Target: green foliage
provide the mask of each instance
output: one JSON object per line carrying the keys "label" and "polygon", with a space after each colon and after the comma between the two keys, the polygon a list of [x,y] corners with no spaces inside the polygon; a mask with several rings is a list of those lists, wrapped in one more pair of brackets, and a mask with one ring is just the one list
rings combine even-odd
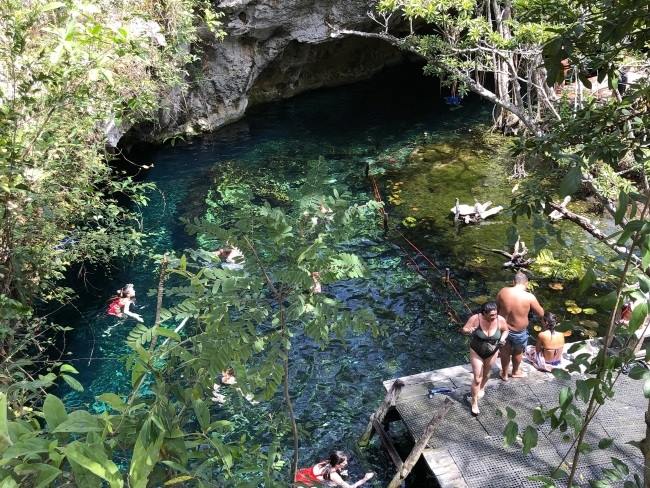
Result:
{"label": "green foliage", "polygon": [[[125,452],[132,450],[146,420],[143,402],[126,401],[113,394],[101,395],[120,416],[95,415],[83,410],[67,412],[59,398],[43,393],[60,380],[81,391],[74,367],[49,360],[45,354],[57,333],[67,329],[36,317],[36,306],[69,299],[72,292],[61,286],[61,280],[72,267],[106,263],[113,258],[140,252],[144,242],[138,207],[145,205],[151,185],[136,183],[131,176],[110,166],[111,155],[105,150],[109,130],[125,131],[134,123],[155,117],[164,93],[183,89],[184,65],[196,59],[187,46],[196,41],[199,22],[214,30],[215,37],[222,37],[217,16],[203,0],[176,0],[128,5],[112,0],[47,2],[43,0],[7,0],[0,3],[0,70],[3,74],[0,92],[0,211],[2,218],[0,233],[0,342],[3,382],[0,392],[0,462],[3,486],[47,486],[65,484],[88,487],[124,487],[124,479],[113,459],[116,449]],[[135,459],[141,470],[132,476],[133,484],[146,485],[145,459]],[[149,335],[179,339],[172,332],[153,328]],[[145,372],[151,370],[150,363],[140,358],[138,365]],[[158,411],[152,411],[152,418],[162,426]],[[138,353],[145,353],[141,334]]]}
{"label": "green foliage", "polygon": [[567,261],[563,261],[556,258],[550,250],[546,249],[542,249],[538,254],[534,263],[532,264],[531,269],[542,276],[549,278],[567,280],[576,280],[581,278],[586,274],[585,261],[578,258],[571,258]]}
{"label": "green foliage", "polygon": [[[152,185],[135,183],[131,177],[109,166],[110,155],[104,151],[111,127],[126,131],[130,123],[154,117],[163,93],[182,84],[182,72],[177,68],[194,59],[187,51],[187,43],[196,39],[193,11],[198,8],[205,13],[207,4],[203,2],[179,0],[125,10],[118,1],[60,2],[6,0],[0,7],[0,27],[4,41],[0,47],[0,69],[5,75],[0,95],[0,204],[3,221],[0,236],[0,303],[4,316],[13,311],[11,299],[29,308],[35,301],[63,300],[70,292],[60,286],[60,280],[72,265],[106,262],[114,257],[139,252],[144,237],[137,208],[147,203],[146,193]],[[10,327],[14,332],[22,327],[17,318]],[[124,205],[126,199],[132,201],[131,209]],[[218,18],[211,14],[213,27]]]}
{"label": "green foliage", "polygon": [[[8,403],[6,394],[0,394],[0,466],[9,476],[4,484],[37,485],[66,480],[83,487],[166,486],[190,482],[200,486],[286,486],[286,452],[281,446],[291,424],[276,394],[280,386],[287,383],[292,338],[304,335],[324,347],[332,337],[347,337],[351,331],[377,331],[374,318],[364,310],[349,310],[327,293],[315,293],[310,273],[317,270],[324,286],[340,280],[359,279],[365,275],[365,264],[347,249],[362,229],[376,224],[377,204],[349,205],[349,194],[335,190],[328,196],[313,194],[282,209],[250,202],[237,210],[235,219],[227,228],[215,226],[213,216],[189,225],[207,243],[229,243],[240,247],[245,257],[242,270],[221,268],[211,250],[188,250],[185,255],[173,259],[166,297],[177,305],[161,311],[162,323],[151,327],[138,323],[125,340],[131,351],[126,361],[134,387],[127,398],[109,392],[97,397],[111,408],[98,416],[83,410],[68,412],[59,398],[48,394],[41,406],[15,408],[30,388],[33,400],[58,378],[56,373],[22,385]],[[237,375],[237,387],[224,387],[224,399],[234,405],[214,406],[211,397],[217,376],[231,366]],[[237,423],[247,416],[268,427],[269,445],[263,446],[249,438]],[[55,370],[61,378],[73,378],[77,370],[63,363]],[[169,323],[184,318],[190,318],[180,335],[169,328]],[[130,455],[128,474],[118,467],[117,456]]]}
{"label": "green foliage", "polygon": [[[582,216],[573,216],[573,220],[617,252],[619,260],[615,262],[617,284],[611,309],[611,316],[604,344],[597,355],[577,354],[565,371],[556,369],[552,372],[559,380],[567,382],[571,379],[567,372],[584,373],[571,389],[570,383],[560,391],[558,405],[536,411],[534,417],[535,425],[549,420],[552,429],[571,430],[574,443],[568,485],[573,482],[581,455],[592,447],[576,441],[587,428],[597,409],[616,394],[616,381],[623,368],[630,368],[630,377],[639,381],[639,389],[650,399],[650,381],[647,368],[634,365],[634,349],[639,339],[634,333],[648,326],[650,243],[650,226],[648,220],[650,201],[647,193],[648,157],[648,103],[650,88],[646,81],[629,84],[623,93],[618,92],[621,70],[635,64],[634,58],[644,59],[648,38],[647,2],[594,2],[576,1],[576,11],[582,11],[580,19],[565,18],[568,22],[543,49],[549,85],[564,78],[563,60],[567,60],[584,86],[591,86],[588,76],[597,70],[599,83],[607,78],[610,89],[617,93],[607,100],[587,99],[575,104],[572,117],[562,117],[543,138],[522,142],[519,151],[536,162],[552,161],[559,170],[561,195],[570,195],[587,190],[595,196],[611,216],[617,229],[608,237]],[[533,190],[523,184],[513,203],[517,214],[550,212],[547,205],[557,192],[551,187]],[[629,468],[620,460],[612,457],[612,467],[604,470],[603,479],[590,481],[591,486],[608,486],[629,477]],[[540,254],[536,270],[549,272],[558,265],[552,256]],[[596,280],[593,271],[587,271],[581,280],[580,293],[586,293]],[[633,304],[629,322],[616,320],[623,301]],[[604,438],[597,444],[600,449],[612,449],[616,443],[610,438]],[[612,339],[620,346],[615,356],[608,349]],[[537,480],[553,487],[551,478],[540,476]],[[642,486],[637,475],[636,482],[627,480],[625,486]],[[572,346],[568,352],[576,355],[580,346]],[[647,450],[647,440],[635,445]]]}
{"label": "green foliage", "polygon": [[[443,84],[451,88],[452,95],[464,95],[471,90],[497,105],[495,124],[502,130],[508,130],[519,123],[535,134],[540,133],[539,123],[542,115],[548,113],[557,116],[544,86],[538,81],[544,78],[542,63],[542,45],[552,38],[558,26],[576,18],[569,7],[571,2],[558,2],[550,8],[546,2],[523,0],[515,2],[506,1],[484,2],[473,0],[461,1],[445,0],[433,2],[426,0],[380,0],[376,8],[384,14],[398,12],[413,23],[427,23],[426,34],[418,34],[411,26],[411,34],[402,44],[409,49],[418,53],[428,61],[424,72],[439,77]],[[494,79],[494,87],[485,82],[486,75]],[[564,18],[556,16],[562,10]]]}
{"label": "green foliage", "polygon": [[[40,353],[47,347],[50,335],[62,329],[34,317],[33,307],[70,298],[71,290],[60,285],[63,277],[74,266],[106,263],[114,258],[140,252],[144,240],[138,208],[147,204],[147,192],[153,186],[134,182],[132,177],[110,166],[111,155],[105,151],[108,131],[154,116],[160,94],[181,82],[178,66],[190,61],[186,43],[195,38],[192,12],[196,4],[187,0],[166,1],[165,7],[145,6],[127,11],[119,2],[47,2],[43,0],[8,0],[0,3],[0,72],[4,73],[0,93],[0,212],[3,218],[0,233],[0,315],[5,319],[0,330],[0,350],[12,352],[3,365],[7,376],[17,379],[10,361],[22,357],[29,344],[36,344]],[[62,379],[77,391],[81,386],[71,375],[63,375]]]}

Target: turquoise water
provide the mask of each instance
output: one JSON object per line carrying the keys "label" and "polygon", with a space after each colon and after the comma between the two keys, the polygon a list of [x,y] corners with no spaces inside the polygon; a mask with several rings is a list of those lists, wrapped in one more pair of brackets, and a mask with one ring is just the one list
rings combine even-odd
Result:
{"label": "turquoise water", "polygon": [[[510,224],[507,215],[485,225],[455,230],[447,214],[456,197],[491,197],[497,203],[507,203],[509,162],[502,149],[475,137],[477,127],[490,121],[491,108],[471,99],[455,111],[441,103],[439,88],[433,80],[421,77],[418,66],[384,72],[368,82],[306,94],[293,99],[252,109],[246,118],[215,133],[178,144],[144,148],[129,156],[133,160],[154,166],[144,177],[157,185],[149,206],[142,209],[143,224],[153,235],[150,242],[156,252],[185,249],[196,244],[186,234],[180,218],[204,216],[206,194],[226,173],[241,172],[266,187],[296,186],[309,162],[322,158],[331,176],[331,185],[346,185],[360,201],[372,199],[372,189],[363,172],[367,162],[387,172],[377,176],[385,198],[393,196],[389,209],[393,226],[410,215],[415,221],[412,227],[401,226],[402,231],[442,267],[450,267],[462,293],[478,303],[505,283],[511,275],[499,268],[503,259],[476,252],[471,243],[481,243],[489,247],[505,247],[505,230]],[[371,307],[385,332],[382,337],[354,336],[335,341],[324,351],[309,341],[297,339],[292,350],[292,385],[298,419],[304,434],[301,443],[301,463],[308,466],[334,447],[354,452],[352,475],[371,470],[378,471],[377,487],[393,476],[388,460],[377,446],[359,453],[354,446],[370,415],[383,396],[382,380],[465,362],[468,348],[448,315],[449,305],[463,317],[467,315],[460,301],[441,286],[437,273],[426,271],[427,280],[411,269],[402,246],[406,245],[393,233],[385,240],[380,232],[357,245],[355,251],[365,258],[371,271],[370,279],[342,282],[325,289],[352,307]],[[67,405],[104,409],[94,398],[104,392],[126,393],[129,382],[121,358],[127,351],[123,341],[134,324],[105,316],[106,302],[113,291],[128,281],[136,284],[139,311],[148,323],[152,323],[155,299],[146,293],[156,285],[155,263],[136,260],[117,264],[115,269],[98,271],[86,277],[89,286],[82,291],[78,307],[66,313],[75,330],[67,339],[69,359],[79,370],[84,393],[64,392]],[[263,431],[261,412],[278,408],[277,403],[255,407],[245,406],[246,429],[253,434]],[[594,254],[590,244],[576,234],[574,242],[587,254]],[[431,151],[442,144],[455,149],[436,159]],[[429,480],[420,472],[410,486],[428,486]],[[563,297],[555,297],[541,285],[540,295],[561,304]]]}

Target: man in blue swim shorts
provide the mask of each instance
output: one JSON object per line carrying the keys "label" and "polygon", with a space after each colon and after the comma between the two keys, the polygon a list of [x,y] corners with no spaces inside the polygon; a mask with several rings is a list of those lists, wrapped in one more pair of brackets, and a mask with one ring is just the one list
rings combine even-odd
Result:
{"label": "man in blue swim shorts", "polygon": [[502,369],[500,378],[507,382],[509,366],[512,359],[512,371],[511,376],[515,378],[525,376],[520,367],[528,340],[529,312],[533,312],[540,318],[544,316],[544,310],[534,295],[528,291],[528,276],[519,270],[514,277],[513,286],[502,288],[497,295],[498,314],[506,318],[509,329],[506,344],[500,349]]}

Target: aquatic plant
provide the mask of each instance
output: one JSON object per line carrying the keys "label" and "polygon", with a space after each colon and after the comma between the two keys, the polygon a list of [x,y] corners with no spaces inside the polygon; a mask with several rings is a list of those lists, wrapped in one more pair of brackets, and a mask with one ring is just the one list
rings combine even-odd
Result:
{"label": "aquatic plant", "polygon": [[531,265],[531,269],[542,276],[548,278],[564,280],[577,280],[583,277],[587,269],[587,265],[584,259],[573,257],[567,260],[561,260],[555,257],[552,251],[546,249],[542,249],[535,258],[535,262]]}

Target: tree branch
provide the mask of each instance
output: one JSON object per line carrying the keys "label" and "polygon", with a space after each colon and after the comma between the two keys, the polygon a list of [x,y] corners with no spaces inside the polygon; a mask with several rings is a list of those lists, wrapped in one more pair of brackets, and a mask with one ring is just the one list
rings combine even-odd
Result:
{"label": "tree branch", "polygon": [[[530,117],[521,109],[509,101],[500,98],[494,93],[486,88],[466,73],[459,71],[456,74],[469,88],[473,92],[499,106],[515,115],[526,127],[530,132],[536,136],[542,136],[542,131],[534,120]],[[427,57],[413,46],[409,45],[405,42],[407,38],[401,38],[385,33],[373,33],[353,30],[339,29],[329,24],[328,25],[332,30],[330,37],[337,38],[343,36],[354,36],[367,38],[380,39],[396,47],[409,51],[426,60],[432,62]]]}
{"label": "tree branch", "polygon": [[[588,218],[574,213],[568,210],[567,208],[556,202],[550,202],[549,205],[553,210],[559,214],[565,219],[575,223],[591,235],[618,253],[626,256],[630,251],[627,247],[618,245],[607,237],[601,230],[594,226]],[[637,265],[641,264],[641,259],[632,253],[632,261]]]}

